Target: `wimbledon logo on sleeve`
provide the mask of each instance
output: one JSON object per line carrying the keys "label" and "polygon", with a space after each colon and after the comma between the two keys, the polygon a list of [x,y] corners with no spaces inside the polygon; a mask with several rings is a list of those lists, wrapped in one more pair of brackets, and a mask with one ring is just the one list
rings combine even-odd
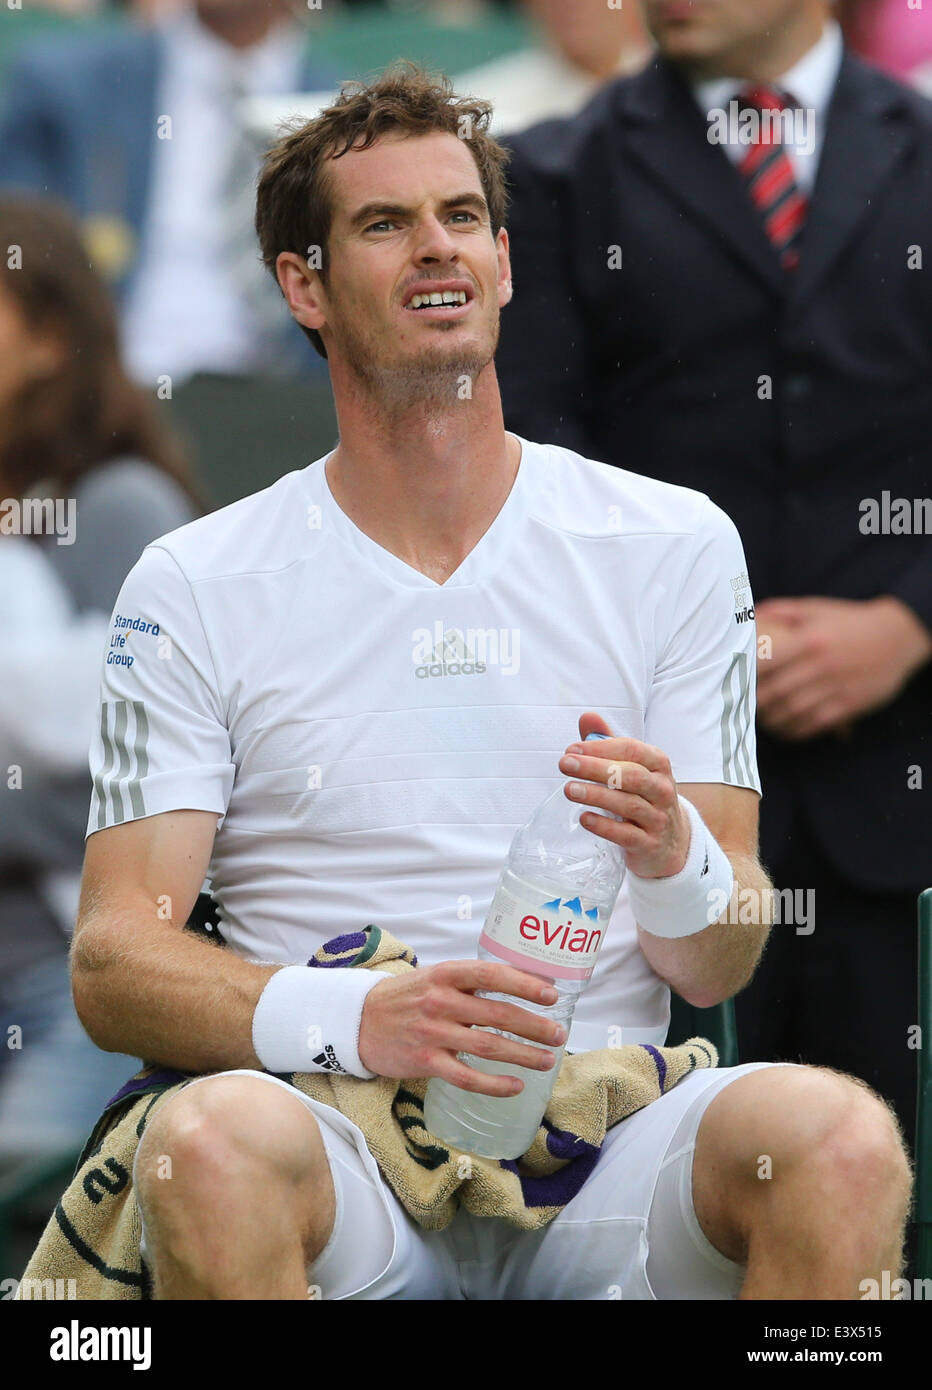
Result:
{"label": "wimbledon logo on sleeve", "polygon": [[749,576],[745,571],[730,580],[734,595],[735,613],[735,621],[739,624],[754,620],[755,612],[751,597]]}

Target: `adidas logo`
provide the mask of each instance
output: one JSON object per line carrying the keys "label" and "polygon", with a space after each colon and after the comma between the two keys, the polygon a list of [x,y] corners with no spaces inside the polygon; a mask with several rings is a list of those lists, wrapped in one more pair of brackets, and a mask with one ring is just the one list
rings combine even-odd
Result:
{"label": "adidas logo", "polygon": [[487,670],[486,662],[477,661],[461,633],[455,629],[446,630],[434,643],[431,655],[432,659],[415,667],[415,676],[421,679],[434,677],[481,674]]}
{"label": "adidas logo", "polygon": [[331,1045],[326,1045],[323,1051],[313,1058],[314,1064],[325,1070],[348,1074],[336,1057],[334,1049]]}

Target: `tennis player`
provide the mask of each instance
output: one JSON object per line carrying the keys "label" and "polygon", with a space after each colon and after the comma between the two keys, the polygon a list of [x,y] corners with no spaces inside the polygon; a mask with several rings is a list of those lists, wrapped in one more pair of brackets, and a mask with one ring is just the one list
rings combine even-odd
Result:
{"label": "tennis player", "polygon": [[[156,1111],[136,1154],[134,1181],[144,1221],[143,1252],[157,1298],[286,1299],[402,1298],[857,1299],[860,1280],[899,1270],[910,1175],[893,1118],[862,1082],[817,1067],[755,1064],[699,1071],[611,1130],[589,1180],[550,1225],[533,1234],[461,1211],[444,1232],[424,1232],[393,1198],[356,1125],[270,1074],[319,1069],[402,1078],[438,1076],[473,1091],[506,1096],[521,1083],[466,1067],[457,1052],[548,1069],[563,1031],[520,1005],[547,1002],[547,983],[504,964],[475,961],[476,939],[514,830],[561,779],[590,831],[625,848],[629,873],[568,1043],[573,1050],[665,1040],[671,988],[704,1007],[731,996],[749,980],[767,937],[766,874],[756,858],[755,635],[745,557],[733,523],[707,497],[505,432],[494,364],[500,313],[511,297],[502,148],[487,134],[488,108],[411,68],[345,93],[316,119],[281,137],[267,156],[258,187],[257,226],[263,256],[297,321],[328,359],[340,428],[334,450],[262,491],[152,542],[128,576],[117,602],[104,669],[82,901],[73,954],[74,995],[82,1021],[99,1046],[204,1074]],[[319,944],[374,921],[416,950],[420,967],[405,976],[304,968]],[[207,876],[227,952],[182,931]],[[513,1005],[478,997],[482,989],[513,996]]]}

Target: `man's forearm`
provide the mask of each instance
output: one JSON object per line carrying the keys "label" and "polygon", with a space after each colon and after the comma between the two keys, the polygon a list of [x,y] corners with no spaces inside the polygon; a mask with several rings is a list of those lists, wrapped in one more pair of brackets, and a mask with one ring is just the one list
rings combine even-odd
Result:
{"label": "man's forearm", "polygon": [[241,1067],[262,1068],[252,1046],[252,1018],[262,990],[279,965],[257,965],[161,921],[146,930],[139,925],[144,911],[153,911],[151,905],[108,912],[106,923],[90,918],[80,924],[72,950],[72,981],[77,1015],[94,1042],[102,1048],[189,1071],[202,1072]]}
{"label": "man's forearm", "polygon": [[686,1001],[700,1007],[709,1007],[735,994],[748,983],[761,956],[773,917],[772,885],[763,867],[755,856],[728,854],[736,879],[729,904],[710,903],[710,915],[721,906],[720,916],[704,929],[691,936],[673,939],[652,936],[639,927],[641,949],[654,970]]}

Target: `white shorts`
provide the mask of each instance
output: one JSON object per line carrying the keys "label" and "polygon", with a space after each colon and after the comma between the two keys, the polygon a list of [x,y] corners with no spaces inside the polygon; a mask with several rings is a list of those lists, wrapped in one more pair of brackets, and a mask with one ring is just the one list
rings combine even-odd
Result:
{"label": "white shorts", "polygon": [[[335,1223],[326,1247],[307,1270],[309,1297],[317,1299],[668,1300],[736,1299],[745,1270],[713,1248],[700,1227],[692,1202],[692,1160],[700,1120],[711,1099],[734,1079],[767,1066],[797,1065],[786,1063],[751,1063],[729,1068],[695,1070],[665,1095],[611,1128],[586,1184],[549,1225],[535,1232],[523,1232],[497,1218],[475,1218],[461,1208],[445,1231],[426,1232],[410,1217],[384,1181],[358,1127],[334,1109],[313,1100],[270,1074],[243,1068],[226,1074],[255,1076],[286,1089],[306,1105],[316,1117],[330,1163],[336,1198]],[[145,1228],[140,1252],[146,1256]]]}

